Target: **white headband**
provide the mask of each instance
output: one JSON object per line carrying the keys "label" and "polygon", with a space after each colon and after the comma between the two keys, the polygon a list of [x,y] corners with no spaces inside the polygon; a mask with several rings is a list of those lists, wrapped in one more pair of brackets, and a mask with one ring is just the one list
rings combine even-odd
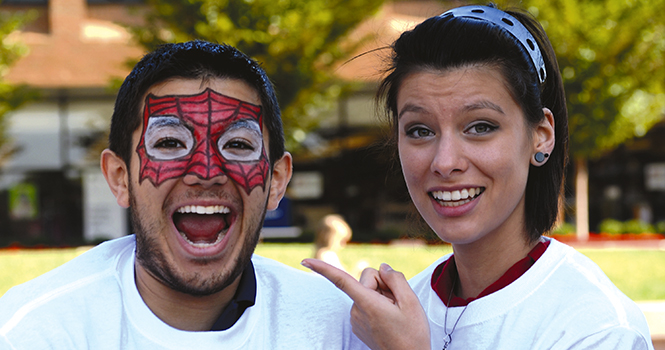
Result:
{"label": "white headband", "polygon": [[504,29],[519,41],[528,53],[536,70],[540,83],[544,83],[547,75],[543,57],[537,43],[532,35],[524,25],[512,16],[501,10],[485,6],[473,5],[455,8],[445,12],[438,17],[443,18],[448,16],[457,17],[466,17],[489,22],[498,26]]}

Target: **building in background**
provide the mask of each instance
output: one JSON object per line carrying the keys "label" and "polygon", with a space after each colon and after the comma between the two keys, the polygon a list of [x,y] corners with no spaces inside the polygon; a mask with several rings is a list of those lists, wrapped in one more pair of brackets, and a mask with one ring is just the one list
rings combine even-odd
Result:
{"label": "building in background", "polygon": [[[31,52],[15,64],[6,77],[11,83],[29,85],[40,92],[40,99],[10,114],[8,131],[19,151],[0,171],[0,247],[15,241],[25,244],[77,244],[121,236],[131,232],[126,211],[117,205],[99,169],[98,155],[89,150],[108,128],[116,91],[110,88],[112,79],[123,79],[131,68],[126,62],[138,60],[145,51],[132,42],[130,34],[122,25],[142,24],[142,6],[140,0],[5,0],[0,5],[0,11],[21,11],[30,9],[38,13],[37,19],[14,37],[29,46]],[[302,136],[303,149],[295,154],[294,173],[287,195],[289,199],[279,210],[268,215],[266,236],[292,236],[301,232],[307,237],[313,236],[315,225],[324,216],[331,213],[341,214],[352,227],[355,241],[384,241],[408,234],[421,234],[429,232],[410,201],[395,154],[385,147],[386,131],[377,117],[374,95],[388,51],[375,49],[389,46],[405,29],[460,3],[432,1],[396,1],[387,3],[377,14],[360,25],[351,35],[373,35],[356,54],[368,53],[348,61],[337,69],[338,77],[359,83],[360,89],[351,95],[341,97],[335,109],[324,114],[319,129]],[[603,218],[621,219],[644,218],[654,222],[665,219],[665,151],[658,142],[665,132],[665,126],[659,125],[642,138],[629,143],[590,165],[590,220],[592,232]]]}
{"label": "building in background", "polygon": [[18,151],[0,170],[0,244],[16,241],[26,244],[75,244],[124,235],[128,230],[126,214],[115,202],[100,172],[98,157],[90,154],[90,147],[107,131],[116,93],[110,88],[112,78],[123,78],[129,71],[127,61],[139,59],[144,51],[132,43],[131,36],[121,24],[139,24],[142,20],[140,9],[133,2],[88,0],[11,0],[2,2],[0,10],[10,12],[31,10],[38,16],[13,38],[29,46],[29,54],[18,61],[5,78],[13,84],[25,84],[38,91],[40,98],[9,115],[8,131]]}

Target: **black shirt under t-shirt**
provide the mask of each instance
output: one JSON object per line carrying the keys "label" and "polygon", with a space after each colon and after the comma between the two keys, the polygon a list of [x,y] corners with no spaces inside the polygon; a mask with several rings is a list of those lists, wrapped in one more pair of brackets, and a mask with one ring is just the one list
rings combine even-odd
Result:
{"label": "black shirt under t-shirt", "polygon": [[256,297],[256,286],[257,288],[255,271],[251,260],[242,273],[238,288],[230,302],[224,310],[211,329],[211,331],[217,331],[226,330],[232,327],[240,318],[246,309],[254,305]]}

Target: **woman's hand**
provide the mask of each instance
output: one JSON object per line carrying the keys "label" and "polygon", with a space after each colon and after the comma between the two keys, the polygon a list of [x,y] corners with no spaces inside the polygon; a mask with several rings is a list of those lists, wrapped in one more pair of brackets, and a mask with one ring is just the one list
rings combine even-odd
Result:
{"label": "woman's hand", "polygon": [[304,259],[302,264],[325,277],[353,299],[354,304],[351,310],[351,322],[354,332],[366,345],[375,350],[398,349],[430,349],[430,337],[428,320],[418,299],[402,273],[394,270],[386,264],[382,264],[379,270],[368,268],[363,271],[359,282],[347,273],[321,261],[313,259]]}

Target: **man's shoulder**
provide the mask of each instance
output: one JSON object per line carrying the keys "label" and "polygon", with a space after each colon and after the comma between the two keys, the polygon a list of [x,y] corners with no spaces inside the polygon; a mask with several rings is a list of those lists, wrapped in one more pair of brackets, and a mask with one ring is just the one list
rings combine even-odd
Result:
{"label": "man's shoulder", "polygon": [[272,278],[288,280],[298,279],[299,280],[314,281],[314,283],[327,281],[325,279],[316,274],[297,269],[275,260],[254,254],[252,257],[252,262],[254,265],[257,275],[268,276]]}
{"label": "man's shoulder", "polygon": [[329,337],[334,334],[335,341],[351,330],[346,329],[352,304],[352,300],[345,294],[335,287],[333,283],[315,273],[302,271],[275,261],[255,255],[252,259],[255,269],[257,281],[257,291],[255,311],[268,324],[295,325],[311,339],[317,339],[322,336]]}
{"label": "man's shoulder", "polygon": [[131,235],[100,244],[66,263],[34,279],[12,288],[0,300],[0,307],[3,311],[0,317],[0,325],[13,315],[27,315],[40,310],[59,310],[60,306],[54,306],[61,304],[63,308],[69,303],[85,303],[89,300],[106,294],[97,287],[101,284],[109,284],[118,285],[118,264],[122,257],[128,258],[133,253],[134,239]]}
{"label": "man's shoulder", "polygon": [[317,274],[297,269],[274,260],[256,255],[255,254],[252,258],[256,273],[258,285],[269,286],[271,290],[278,290],[288,296],[295,295],[306,294],[317,293],[318,297],[337,298],[344,299],[348,298],[329,281],[323,277]]}
{"label": "man's shoulder", "polygon": [[94,247],[60,266],[42,275],[19,286],[25,288],[31,288],[41,285],[55,287],[67,284],[79,279],[98,274],[101,270],[115,269],[120,259],[124,257],[126,258],[133,255],[135,244],[134,236],[126,236],[120,238],[104,242]]}

